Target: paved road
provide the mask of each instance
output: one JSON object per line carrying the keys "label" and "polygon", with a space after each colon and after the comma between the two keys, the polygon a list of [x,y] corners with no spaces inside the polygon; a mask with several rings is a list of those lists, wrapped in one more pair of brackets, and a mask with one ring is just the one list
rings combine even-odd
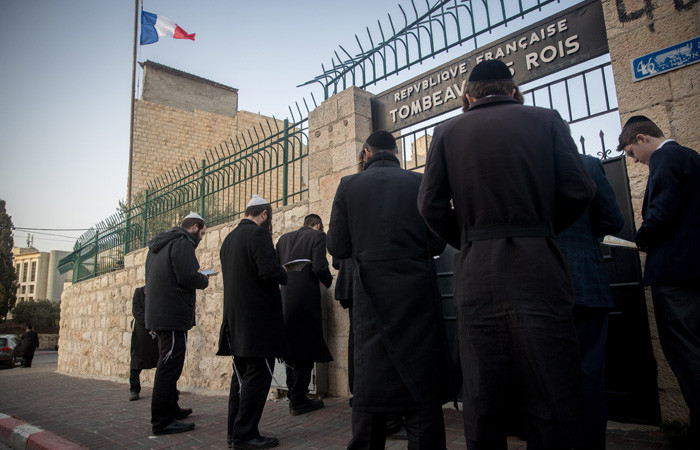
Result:
{"label": "paved road", "polygon": [[[227,404],[227,396],[224,391],[211,396],[182,391],[181,406],[195,409],[191,419],[197,424],[193,432],[166,436],[152,436],[150,424],[150,388],[143,387],[141,400],[128,402],[128,384],[126,378],[121,383],[56,374],[57,352],[37,352],[32,367],[0,370],[0,413],[13,416],[90,448],[110,449],[127,448],[225,448]],[[346,399],[331,398],[325,399],[326,407],[318,411],[299,416],[289,416],[287,403],[283,401],[267,401],[260,427],[262,433],[278,437],[280,441],[279,449],[344,449],[351,436],[350,424],[351,412]],[[670,449],[668,442],[661,433],[651,427],[610,424],[608,435],[608,450],[639,449]],[[465,449],[460,412],[444,409],[449,449]],[[406,448],[406,441],[388,441],[387,448],[400,449]],[[507,447],[511,450],[526,448],[524,442],[512,439]]]}

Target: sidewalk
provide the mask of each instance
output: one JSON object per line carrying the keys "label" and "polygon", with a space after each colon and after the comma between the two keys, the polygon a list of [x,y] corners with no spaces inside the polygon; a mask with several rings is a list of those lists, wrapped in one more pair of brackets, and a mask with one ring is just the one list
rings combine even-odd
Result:
{"label": "sidewalk", "polygon": [[[226,448],[227,394],[205,395],[182,391],[180,405],[194,409],[191,419],[197,427],[189,433],[152,437],[150,423],[150,388],[143,387],[140,400],[129,402],[127,379],[122,383],[82,378],[57,374],[55,352],[37,352],[32,368],[0,369],[0,413],[44,430],[81,446],[94,449],[197,448]],[[260,425],[261,434],[279,437],[281,449],[344,449],[351,436],[351,411],[346,399],[326,398],[326,407],[321,410],[300,416],[290,416],[286,401],[268,401]],[[665,437],[652,426],[612,424],[608,428],[608,450],[639,449],[671,449]],[[466,449],[462,432],[461,412],[445,408],[448,449]],[[406,441],[388,440],[386,449],[406,449]],[[526,449],[525,444],[513,438],[509,443],[509,449]],[[0,419],[0,441],[6,441]],[[36,448],[67,448],[55,444]]]}

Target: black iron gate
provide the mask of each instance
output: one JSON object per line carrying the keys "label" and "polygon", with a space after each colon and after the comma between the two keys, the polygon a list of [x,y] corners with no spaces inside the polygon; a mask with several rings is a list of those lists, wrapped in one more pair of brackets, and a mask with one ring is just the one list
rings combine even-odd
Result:
{"label": "black iron gate", "polygon": [[[656,361],[653,356],[645,295],[642,280],[639,252],[634,249],[607,246],[603,245],[602,250],[606,263],[615,305],[610,314],[607,348],[606,369],[606,393],[608,408],[608,417],[613,420],[638,423],[657,424],[661,421],[658,395]],[[603,161],[606,175],[616,194],[616,199],[625,219],[625,227],[616,237],[633,241],[636,233],[627,172],[624,156]]]}

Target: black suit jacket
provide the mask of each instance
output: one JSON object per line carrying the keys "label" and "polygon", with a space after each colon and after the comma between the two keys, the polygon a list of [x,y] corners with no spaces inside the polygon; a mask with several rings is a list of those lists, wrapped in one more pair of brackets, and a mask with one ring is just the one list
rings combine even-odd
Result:
{"label": "black suit jacket", "polygon": [[700,154],[671,140],[654,151],[649,160],[649,176],[645,193],[642,211],[643,222],[636,236],[636,243],[643,250],[647,251],[644,278],[645,285],[696,278],[700,277]]}

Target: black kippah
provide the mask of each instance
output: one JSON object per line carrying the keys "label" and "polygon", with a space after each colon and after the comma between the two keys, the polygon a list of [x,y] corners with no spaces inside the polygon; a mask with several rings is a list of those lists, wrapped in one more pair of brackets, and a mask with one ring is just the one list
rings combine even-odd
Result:
{"label": "black kippah", "polygon": [[633,123],[640,122],[648,121],[653,123],[648,117],[641,115],[636,115],[629,118],[623,127],[623,128]]}
{"label": "black kippah", "polygon": [[366,141],[366,144],[376,150],[393,150],[397,148],[396,141],[394,137],[388,132],[384,130],[379,130],[370,134]]}
{"label": "black kippah", "polygon": [[485,60],[476,65],[472,70],[467,81],[472,82],[499,81],[512,80],[512,75],[506,64],[499,60]]}

